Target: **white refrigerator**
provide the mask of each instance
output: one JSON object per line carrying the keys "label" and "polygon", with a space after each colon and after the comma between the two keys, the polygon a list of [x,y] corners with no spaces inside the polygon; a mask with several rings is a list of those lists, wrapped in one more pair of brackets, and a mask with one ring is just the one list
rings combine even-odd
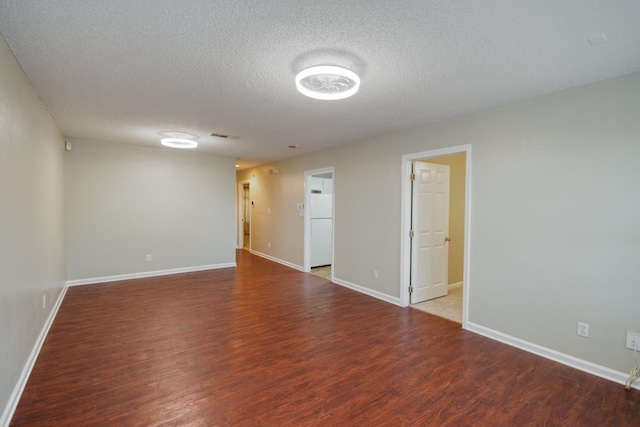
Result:
{"label": "white refrigerator", "polygon": [[330,265],[332,262],[332,249],[333,223],[332,194],[311,194],[311,267]]}

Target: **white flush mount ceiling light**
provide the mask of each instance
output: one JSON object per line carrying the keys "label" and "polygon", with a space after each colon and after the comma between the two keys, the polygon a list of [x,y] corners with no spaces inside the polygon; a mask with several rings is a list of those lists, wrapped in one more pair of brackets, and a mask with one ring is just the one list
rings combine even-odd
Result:
{"label": "white flush mount ceiling light", "polygon": [[197,142],[189,139],[179,138],[161,138],[161,144],[168,147],[177,148],[182,148],[187,149],[194,148],[198,146]]}
{"label": "white flush mount ceiling light", "polygon": [[307,96],[312,98],[324,100],[335,100],[347,98],[355,94],[359,89],[360,83],[360,79],[357,74],[352,71],[342,67],[336,66],[324,65],[307,68],[298,73],[295,79],[298,91]]}
{"label": "white flush mount ceiling light", "polygon": [[197,139],[199,137],[196,135],[188,132],[178,131],[161,131],[163,132],[159,132],[160,137],[171,138],[193,139]]}

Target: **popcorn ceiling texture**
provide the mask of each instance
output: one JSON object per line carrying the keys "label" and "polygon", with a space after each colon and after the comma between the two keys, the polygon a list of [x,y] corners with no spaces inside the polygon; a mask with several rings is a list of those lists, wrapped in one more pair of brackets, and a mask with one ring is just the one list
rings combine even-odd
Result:
{"label": "popcorn ceiling texture", "polygon": [[[239,157],[248,166],[314,151],[637,71],[640,67],[640,3],[636,0],[602,1],[598,0],[470,1],[410,0],[399,2],[365,0],[283,1],[174,1],[86,0],[82,1],[0,0],[0,29],[31,82],[67,138],[158,146],[159,132],[173,130],[198,134],[199,151]],[[327,102],[308,99],[295,90],[294,75],[304,67],[330,62],[351,68],[363,78],[360,93],[346,100]],[[605,32],[610,42],[592,46],[586,39]],[[238,140],[221,140],[208,136],[212,132],[241,136]],[[287,149],[290,144],[303,144],[299,150]]]}

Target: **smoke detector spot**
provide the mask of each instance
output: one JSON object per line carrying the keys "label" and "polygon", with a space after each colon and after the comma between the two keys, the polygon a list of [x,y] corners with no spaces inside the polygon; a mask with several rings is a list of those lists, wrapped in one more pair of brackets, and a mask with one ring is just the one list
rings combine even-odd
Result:
{"label": "smoke detector spot", "polygon": [[602,44],[608,42],[608,39],[605,33],[599,33],[601,34],[594,35],[588,38],[588,42],[592,45]]}

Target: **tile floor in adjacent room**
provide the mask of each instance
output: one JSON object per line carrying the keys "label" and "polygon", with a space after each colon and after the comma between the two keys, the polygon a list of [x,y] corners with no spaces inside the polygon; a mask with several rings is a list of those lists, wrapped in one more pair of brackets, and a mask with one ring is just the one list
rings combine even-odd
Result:
{"label": "tile floor in adjacent room", "polygon": [[327,265],[329,266],[324,266],[312,268],[310,272],[312,274],[323,278],[327,280],[331,281],[332,269],[332,265]]}
{"label": "tile floor in adjacent room", "polygon": [[462,323],[462,307],[463,287],[456,287],[458,288],[451,289],[446,296],[441,297],[415,304],[412,305],[413,308],[460,323]]}

